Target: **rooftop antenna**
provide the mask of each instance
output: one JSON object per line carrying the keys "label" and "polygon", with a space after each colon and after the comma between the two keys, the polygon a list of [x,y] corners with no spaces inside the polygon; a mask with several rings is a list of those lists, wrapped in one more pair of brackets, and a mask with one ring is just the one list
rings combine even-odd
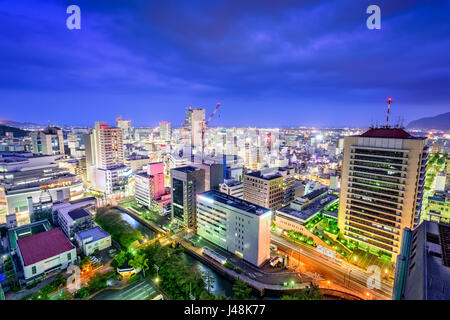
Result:
{"label": "rooftop antenna", "polygon": [[390,106],[392,101],[393,100],[389,97],[387,101],[388,103],[387,115],[386,124],[387,129],[389,126],[389,118]]}
{"label": "rooftop antenna", "polygon": [[396,126],[397,128],[401,128],[401,118],[399,115]]}
{"label": "rooftop antenna", "polygon": [[403,116],[402,115],[400,122],[400,127],[403,128],[404,128],[404,120],[405,120]]}

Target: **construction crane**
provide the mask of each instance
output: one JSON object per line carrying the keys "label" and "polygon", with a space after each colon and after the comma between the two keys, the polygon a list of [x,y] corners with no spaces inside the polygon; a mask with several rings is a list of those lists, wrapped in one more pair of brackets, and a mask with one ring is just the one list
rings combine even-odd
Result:
{"label": "construction crane", "polygon": [[204,137],[206,130],[207,127],[210,122],[221,105],[221,104],[222,103],[218,102],[214,110],[210,116],[207,121],[202,124],[201,132],[202,146],[202,155],[201,153],[202,165],[204,162],[204,155],[205,141]]}

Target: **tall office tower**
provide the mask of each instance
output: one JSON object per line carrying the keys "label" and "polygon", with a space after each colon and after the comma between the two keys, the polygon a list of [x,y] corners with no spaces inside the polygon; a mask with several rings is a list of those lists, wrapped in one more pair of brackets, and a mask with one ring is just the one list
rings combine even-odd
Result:
{"label": "tall office tower", "polygon": [[159,123],[160,131],[160,139],[164,141],[166,143],[170,142],[171,138],[171,129],[170,122],[163,121]]}
{"label": "tall office tower", "polygon": [[278,171],[274,172],[256,171],[244,174],[243,199],[250,202],[269,209],[274,210],[279,209],[283,204],[284,193],[283,190],[283,184],[284,178]]}
{"label": "tall office tower", "polygon": [[178,221],[181,225],[190,229],[196,228],[196,198],[197,194],[203,192],[205,187],[205,170],[190,166],[176,168],[171,169],[171,181],[172,193],[171,204],[172,208],[171,215],[172,220]]}
{"label": "tall office tower", "polygon": [[401,232],[405,228],[414,229],[419,222],[428,154],[426,143],[426,138],[416,137],[399,128],[381,127],[383,128],[373,128],[358,136],[349,136],[344,138],[344,149],[338,225],[344,236],[358,243],[362,248],[385,253],[394,261],[399,253],[402,240]]}
{"label": "tall office tower", "polygon": [[131,140],[132,134],[131,124],[131,120],[122,120],[122,118],[121,116],[116,119],[116,124],[117,128],[121,128],[122,130],[122,132],[123,140],[127,141]]}
{"label": "tall office tower", "polygon": [[223,164],[219,163],[210,163],[212,164],[206,163],[201,164],[197,163],[191,165],[193,166],[202,169],[205,171],[205,189],[204,191],[214,190],[218,190],[221,183],[224,181],[223,176]]}
{"label": "tall office tower", "polygon": [[90,134],[85,134],[83,137],[85,149],[86,161],[86,178],[85,182],[87,186],[91,186],[94,182],[95,178],[95,167],[96,163],[95,148],[94,134],[92,133]]}
{"label": "tall office tower", "polygon": [[269,209],[258,206],[244,200],[216,191],[212,190],[200,194],[197,198],[197,234],[202,237],[256,266],[260,266],[270,258],[270,235],[271,219],[272,213]]}
{"label": "tall office tower", "polygon": [[159,162],[157,163],[150,163],[146,173],[139,173],[135,175],[135,194],[137,202],[138,202],[150,208],[153,200],[155,200],[165,193],[164,178],[164,162]]}
{"label": "tall office tower", "polygon": [[64,155],[64,141],[62,129],[55,127],[48,127],[41,131],[34,131],[31,136],[32,140],[32,149],[33,153],[37,154],[50,155]]}
{"label": "tall office tower", "polygon": [[185,125],[190,129],[191,141],[191,147],[201,147],[202,143],[201,134],[202,127],[205,121],[205,109],[201,108],[195,108],[189,107],[186,111],[186,120]]}

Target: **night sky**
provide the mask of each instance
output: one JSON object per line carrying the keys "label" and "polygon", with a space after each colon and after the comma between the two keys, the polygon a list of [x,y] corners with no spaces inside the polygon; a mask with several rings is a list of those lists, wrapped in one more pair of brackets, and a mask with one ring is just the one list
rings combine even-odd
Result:
{"label": "night sky", "polygon": [[[368,126],[373,121],[385,121],[386,99],[392,96],[391,117],[395,122],[401,116],[406,123],[419,117],[431,116],[450,111],[450,1],[348,0],[325,1],[279,0],[174,1],[54,0],[0,0],[0,119],[41,123],[92,125],[97,119],[112,122],[119,115],[132,120],[133,125],[152,126],[163,120],[171,121],[173,126],[179,126],[184,119],[185,106],[205,107],[208,116],[219,100],[222,108],[210,125],[279,127],[288,126]],[[68,30],[66,26],[66,7],[74,3],[81,7],[81,30]],[[371,3],[381,7],[381,30],[368,30],[366,26],[366,9]]]}

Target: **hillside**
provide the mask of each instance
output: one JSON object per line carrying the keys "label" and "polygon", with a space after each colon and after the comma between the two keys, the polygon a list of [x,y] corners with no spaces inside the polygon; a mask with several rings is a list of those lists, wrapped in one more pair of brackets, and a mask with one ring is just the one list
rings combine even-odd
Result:
{"label": "hillside", "polygon": [[6,132],[13,132],[14,137],[23,137],[28,135],[29,134],[28,132],[18,128],[2,125],[0,125],[0,136],[5,136],[6,134]]}
{"label": "hillside", "polygon": [[407,126],[407,128],[422,129],[427,129],[446,130],[450,130],[450,112],[440,114],[434,117],[427,117],[418,119],[410,122]]}

